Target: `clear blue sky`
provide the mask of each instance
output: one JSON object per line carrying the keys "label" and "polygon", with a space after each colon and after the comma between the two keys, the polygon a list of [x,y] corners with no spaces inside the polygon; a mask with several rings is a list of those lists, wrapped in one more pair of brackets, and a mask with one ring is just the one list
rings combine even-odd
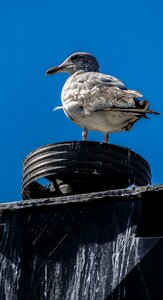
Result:
{"label": "clear blue sky", "polygon": [[[1,108],[0,113],[1,131],[0,148],[1,152],[0,159],[1,173],[0,186],[0,202],[21,200],[21,185],[22,163],[27,154],[36,148],[46,144],[69,140],[81,140],[81,129],[66,118],[63,111],[52,112],[54,106],[60,105],[60,95],[62,86],[67,78],[66,74],[59,74],[49,77],[44,77],[45,69],[59,63],[73,52],[80,51],[90,52],[96,56],[101,66],[101,72],[115,76],[122,80],[128,88],[135,89],[141,92],[150,102],[150,108],[161,112],[161,116],[151,116],[151,120],[143,119],[136,123],[132,130],[126,133],[117,133],[110,135],[110,143],[128,147],[141,155],[150,163],[152,171],[154,184],[163,183],[163,99],[162,95],[163,81],[163,2],[159,0],[140,0],[132,1],[128,0],[94,1],[85,0],[79,1],[72,0],[56,1],[11,0],[1,1],[0,10],[0,37],[1,41],[0,54],[0,64],[1,68],[0,77],[1,86],[0,90]],[[89,134],[89,140],[100,141],[104,140],[102,134],[93,132]]]}

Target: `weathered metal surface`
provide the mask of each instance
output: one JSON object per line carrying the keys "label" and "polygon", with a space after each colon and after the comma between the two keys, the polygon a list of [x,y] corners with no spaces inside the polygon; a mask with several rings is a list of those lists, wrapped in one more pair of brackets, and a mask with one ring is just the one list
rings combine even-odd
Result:
{"label": "weathered metal surface", "polygon": [[28,210],[38,209],[38,207],[51,206],[58,206],[74,204],[81,203],[94,202],[98,202],[99,199],[104,200],[107,198],[109,202],[118,199],[122,201],[125,199],[129,200],[132,199],[138,201],[141,199],[145,200],[147,195],[148,200],[144,202],[148,203],[151,196],[154,203],[158,203],[152,207],[157,207],[162,204],[160,201],[162,198],[163,188],[163,184],[159,185],[152,185],[122,189],[112,190],[108,190],[99,192],[95,192],[73,195],[63,195],[58,197],[31,199],[29,201],[7,202],[0,204],[0,214],[7,210],[11,211]]}
{"label": "weathered metal surface", "polygon": [[[120,147],[115,145],[95,142],[66,142],[47,145],[39,148],[30,153],[25,159],[23,165],[22,195],[23,199],[28,199],[42,197],[58,196],[64,194],[71,194],[101,191],[109,189],[125,188],[133,184],[139,186],[147,185],[151,183],[151,174],[150,167],[146,160],[139,155],[127,148]],[[44,186],[36,181],[41,178],[46,178],[50,182],[49,186]]]}
{"label": "weathered metal surface", "polygon": [[[163,300],[162,276],[163,262],[163,240],[159,238],[138,238],[137,229],[142,218],[144,223],[145,214],[143,202],[147,205],[152,195],[153,206],[157,207],[163,198],[163,185],[157,186],[136,187],[132,189],[116,190],[88,194],[64,196],[55,198],[38,199],[0,205],[0,300],[27,300],[31,299],[48,300],[129,300],[141,299],[146,300]],[[156,224],[155,219],[150,218],[154,228]],[[162,219],[159,221],[161,227]]]}

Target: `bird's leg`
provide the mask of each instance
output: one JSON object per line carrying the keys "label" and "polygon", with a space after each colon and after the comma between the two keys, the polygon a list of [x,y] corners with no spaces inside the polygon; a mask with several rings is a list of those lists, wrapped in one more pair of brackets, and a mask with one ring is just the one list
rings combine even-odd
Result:
{"label": "bird's leg", "polygon": [[88,129],[86,128],[84,128],[82,134],[82,140],[85,141],[87,140],[88,133]]}
{"label": "bird's leg", "polygon": [[104,135],[104,143],[108,143],[109,139],[109,135],[110,134],[106,133]]}

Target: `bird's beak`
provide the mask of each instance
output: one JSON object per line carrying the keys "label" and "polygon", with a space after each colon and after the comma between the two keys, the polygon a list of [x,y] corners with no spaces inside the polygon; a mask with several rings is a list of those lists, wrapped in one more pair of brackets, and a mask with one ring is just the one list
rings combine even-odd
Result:
{"label": "bird's beak", "polygon": [[46,76],[61,72],[64,72],[65,70],[65,65],[64,64],[60,64],[62,65],[52,67],[46,70],[45,74]]}

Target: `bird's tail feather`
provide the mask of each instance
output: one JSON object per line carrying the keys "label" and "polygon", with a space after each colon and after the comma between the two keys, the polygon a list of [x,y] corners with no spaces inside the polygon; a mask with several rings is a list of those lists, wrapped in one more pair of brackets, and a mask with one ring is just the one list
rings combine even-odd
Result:
{"label": "bird's tail feather", "polygon": [[148,114],[155,114],[159,115],[161,113],[151,110],[147,110],[143,108],[142,109],[140,108],[108,108],[105,110],[110,111],[108,110],[112,111],[123,112],[128,113],[139,114],[141,115],[150,113]]}
{"label": "bird's tail feather", "polygon": [[107,108],[107,110],[118,111],[128,113],[139,116],[144,116],[142,117],[149,118],[145,115],[148,114],[154,114],[159,115],[160,113],[149,109],[149,102],[146,100],[142,100],[140,101],[136,101],[137,107],[138,108],[121,108],[117,107],[113,108],[114,107],[110,108]]}
{"label": "bird's tail feather", "polygon": [[154,114],[155,114],[159,115],[160,113],[149,109],[149,102],[146,100],[141,100],[143,101],[139,101],[140,108],[141,106],[145,111],[145,113]]}
{"label": "bird's tail feather", "polygon": [[153,114],[160,115],[160,113],[152,110],[147,110],[146,114],[147,113]]}

